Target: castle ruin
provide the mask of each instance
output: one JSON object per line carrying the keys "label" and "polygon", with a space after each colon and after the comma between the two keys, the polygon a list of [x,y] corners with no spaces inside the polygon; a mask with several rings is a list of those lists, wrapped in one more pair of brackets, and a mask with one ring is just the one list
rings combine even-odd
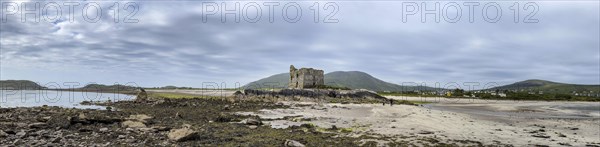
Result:
{"label": "castle ruin", "polygon": [[314,88],[321,85],[324,85],[324,74],[323,70],[321,70],[310,68],[304,68],[296,69],[292,64],[290,67],[290,78],[288,88],[297,88],[301,89],[306,88]]}

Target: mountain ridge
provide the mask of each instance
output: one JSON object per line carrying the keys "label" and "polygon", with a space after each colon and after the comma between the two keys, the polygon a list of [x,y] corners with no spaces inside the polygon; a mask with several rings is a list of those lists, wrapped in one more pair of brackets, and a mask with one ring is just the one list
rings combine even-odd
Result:
{"label": "mountain ridge", "polygon": [[[324,75],[324,81],[325,85],[339,87],[345,87],[353,89],[365,89],[375,91],[402,91],[425,90],[435,90],[439,88],[435,88],[424,86],[403,86],[383,81],[367,73],[360,71],[333,71],[335,72],[330,72]],[[289,73],[281,73],[279,74],[272,75],[247,84],[241,87],[250,89],[273,88],[286,88],[289,82]]]}
{"label": "mountain ridge", "polygon": [[591,91],[596,93],[600,92],[600,85],[594,85],[574,84],[564,83],[551,81],[547,80],[533,79],[529,79],[505,85],[491,88],[487,90],[514,90],[537,91],[543,91],[553,93],[561,93],[584,92],[589,92]]}

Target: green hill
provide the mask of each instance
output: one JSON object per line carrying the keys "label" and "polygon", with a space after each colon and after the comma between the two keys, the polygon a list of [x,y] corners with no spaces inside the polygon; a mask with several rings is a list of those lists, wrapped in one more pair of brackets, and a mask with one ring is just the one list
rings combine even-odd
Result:
{"label": "green hill", "polygon": [[[422,86],[402,86],[386,82],[376,78],[366,73],[358,71],[335,71],[324,75],[324,79],[325,85],[337,87],[345,87],[353,89],[366,89],[376,91],[402,91],[425,90],[435,90],[435,88],[428,87]],[[286,88],[288,84],[289,80],[289,73],[281,73],[264,78],[257,81],[252,82],[242,87],[251,89],[270,88]]]}
{"label": "green hill", "polygon": [[588,93],[591,91],[592,93],[596,93],[600,92],[600,85],[583,85],[573,84],[561,83],[543,80],[533,79],[529,80],[526,80],[507,85],[491,88],[491,90],[506,90],[529,91],[534,91],[536,92],[541,91],[549,93],[554,93],[569,94],[574,92],[581,93],[585,92]]}
{"label": "green hill", "polygon": [[46,89],[46,87],[41,86],[38,84],[32,81],[26,80],[0,80],[0,89],[15,90],[33,90],[42,89]]}
{"label": "green hill", "polygon": [[118,84],[114,85],[93,84],[89,84],[81,88],[78,88],[78,90],[92,91],[96,90],[111,91],[129,91],[139,89],[139,87],[137,87],[122,85]]}

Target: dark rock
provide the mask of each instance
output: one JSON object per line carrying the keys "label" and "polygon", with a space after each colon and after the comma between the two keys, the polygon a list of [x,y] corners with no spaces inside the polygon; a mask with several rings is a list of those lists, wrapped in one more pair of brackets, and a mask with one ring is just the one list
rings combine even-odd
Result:
{"label": "dark rock", "polygon": [[153,126],[155,127],[151,127],[157,130],[158,131],[170,131],[171,129],[172,128],[161,126]]}
{"label": "dark rock", "polygon": [[58,143],[63,139],[61,137],[57,137],[57,138],[52,139],[51,142],[54,143]]}
{"label": "dark rock", "polygon": [[79,132],[90,132],[93,130],[86,128],[83,128],[79,129]]}
{"label": "dark rock", "polygon": [[549,138],[551,137],[546,135],[540,134],[536,134],[532,135],[532,137],[543,138]]}
{"label": "dark rock", "polygon": [[567,143],[560,142],[561,143],[557,143],[560,145],[565,146],[573,146],[571,144]]}

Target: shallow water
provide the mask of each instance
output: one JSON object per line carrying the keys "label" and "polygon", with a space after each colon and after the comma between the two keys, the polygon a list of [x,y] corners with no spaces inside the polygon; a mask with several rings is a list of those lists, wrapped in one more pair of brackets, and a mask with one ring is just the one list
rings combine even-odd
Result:
{"label": "shallow water", "polygon": [[0,107],[6,108],[7,107],[33,107],[46,105],[49,106],[56,106],[68,108],[93,109],[105,109],[105,106],[87,105],[80,105],[81,102],[86,101],[113,101],[132,100],[136,96],[122,94],[108,93],[84,92],[63,91],[45,90],[0,90]]}

